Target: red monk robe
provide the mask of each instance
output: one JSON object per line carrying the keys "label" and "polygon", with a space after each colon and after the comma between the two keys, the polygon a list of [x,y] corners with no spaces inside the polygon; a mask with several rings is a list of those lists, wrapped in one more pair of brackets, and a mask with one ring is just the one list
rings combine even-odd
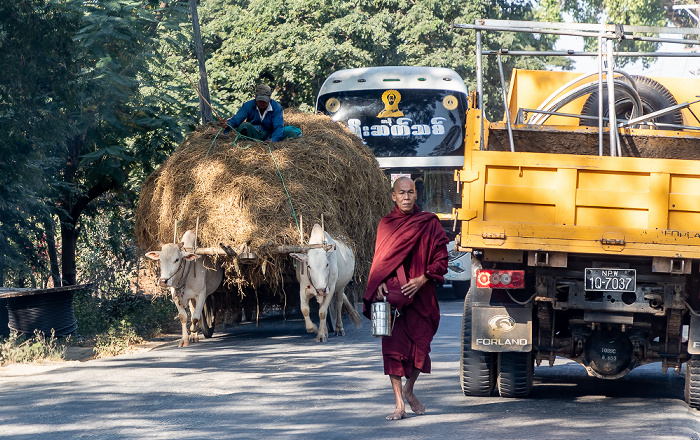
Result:
{"label": "red monk robe", "polygon": [[403,263],[409,280],[424,274],[430,279],[415,295],[412,303],[401,310],[401,315],[395,320],[391,337],[382,337],[382,348],[385,374],[409,377],[414,367],[426,374],[431,372],[430,344],[438,328],[440,315],[435,289],[435,282],[443,282],[448,263],[448,254],[446,245],[449,241],[436,215],[428,212],[421,212],[415,205],[411,214],[403,214],[396,205],[392,212],[381,219],[378,228],[374,257],[369,276],[367,290],[363,300],[363,314],[371,319],[371,304],[377,301],[376,296],[379,285],[392,277],[396,277],[396,269]]}

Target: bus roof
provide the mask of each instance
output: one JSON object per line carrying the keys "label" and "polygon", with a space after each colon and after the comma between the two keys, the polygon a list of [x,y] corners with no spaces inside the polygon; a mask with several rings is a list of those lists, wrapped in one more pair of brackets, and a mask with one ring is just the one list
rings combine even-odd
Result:
{"label": "bus roof", "polygon": [[327,78],[321,87],[318,96],[339,91],[385,89],[389,88],[400,89],[425,89],[452,90],[467,94],[467,89],[461,77],[452,69],[436,67],[408,66],[381,66],[340,70],[335,72]]}

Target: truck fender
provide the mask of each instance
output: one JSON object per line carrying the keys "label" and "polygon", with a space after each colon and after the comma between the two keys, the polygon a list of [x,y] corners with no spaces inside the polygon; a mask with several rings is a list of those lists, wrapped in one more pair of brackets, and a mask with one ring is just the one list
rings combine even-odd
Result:
{"label": "truck fender", "polygon": [[692,355],[696,355],[700,354],[700,317],[695,315],[691,314],[690,318],[690,322],[688,332],[688,353]]}

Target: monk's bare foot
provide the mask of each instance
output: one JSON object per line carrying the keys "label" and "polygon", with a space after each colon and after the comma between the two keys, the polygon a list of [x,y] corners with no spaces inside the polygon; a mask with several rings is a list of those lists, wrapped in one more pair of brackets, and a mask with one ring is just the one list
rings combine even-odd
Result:
{"label": "monk's bare foot", "polygon": [[410,406],[412,411],[416,414],[420,415],[425,414],[425,407],[413,393],[408,393],[404,390],[403,395]]}
{"label": "monk's bare foot", "polygon": [[405,410],[401,410],[397,409],[396,411],[386,417],[387,420],[400,420],[404,418],[406,418],[407,414],[406,414]]}

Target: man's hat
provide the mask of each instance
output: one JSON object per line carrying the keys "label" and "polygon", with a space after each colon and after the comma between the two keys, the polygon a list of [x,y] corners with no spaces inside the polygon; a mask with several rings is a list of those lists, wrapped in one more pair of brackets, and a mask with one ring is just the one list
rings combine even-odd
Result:
{"label": "man's hat", "polygon": [[268,102],[270,101],[271,93],[271,89],[268,85],[262,84],[260,84],[256,86],[255,93],[255,100],[258,101],[263,101]]}

